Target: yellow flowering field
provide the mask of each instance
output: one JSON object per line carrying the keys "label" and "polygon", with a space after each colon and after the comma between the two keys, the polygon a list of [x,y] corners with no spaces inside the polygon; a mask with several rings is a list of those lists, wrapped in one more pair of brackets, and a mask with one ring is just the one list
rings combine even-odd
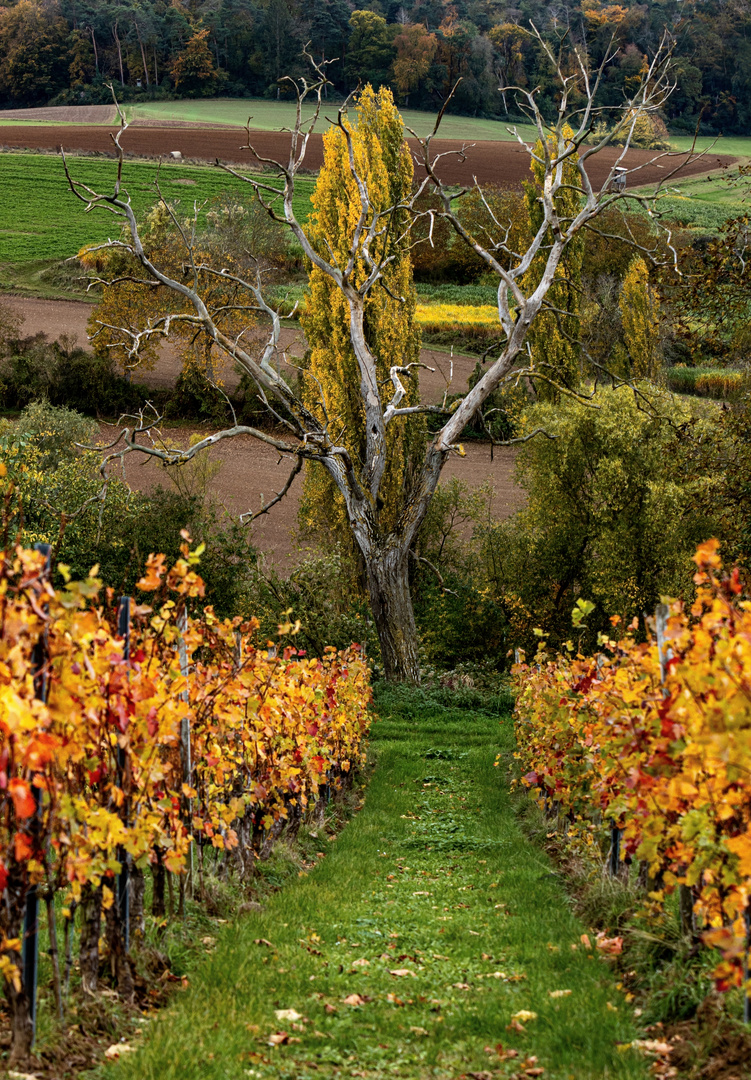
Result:
{"label": "yellow flowering field", "polygon": [[453,304],[424,304],[418,303],[416,307],[415,321],[423,332],[430,334],[461,330],[470,338],[489,338],[499,333],[499,324],[497,308],[493,305],[481,305],[473,306]]}

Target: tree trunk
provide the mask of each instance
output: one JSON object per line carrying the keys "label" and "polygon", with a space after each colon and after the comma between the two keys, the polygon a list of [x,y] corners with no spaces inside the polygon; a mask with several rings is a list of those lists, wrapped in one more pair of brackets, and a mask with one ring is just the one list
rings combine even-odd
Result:
{"label": "tree trunk", "polygon": [[136,31],[137,38],[140,48],[145,78],[147,89],[150,85],[150,82],[148,66],[143,42],[140,33],[137,20],[134,20],[134,27]]}
{"label": "tree trunk", "polygon": [[[10,981],[6,986],[6,994],[9,1003],[11,1015],[11,1049],[8,1064],[12,1066],[17,1066],[25,1062],[31,1052],[34,1034],[33,1030],[29,998],[24,987],[19,992]],[[8,958],[21,967],[21,955],[10,953]]]}
{"label": "tree trunk", "polygon": [[152,907],[152,915],[157,918],[163,918],[166,910],[165,905],[165,869],[162,850],[158,845],[155,849],[156,862],[153,868],[153,884]]}
{"label": "tree trunk", "polygon": [[118,23],[116,20],[113,29],[113,36],[116,43],[119,63],[121,85],[125,87],[122,55],[121,43],[118,34]]}
{"label": "tree trunk", "polygon": [[393,544],[380,551],[376,551],[366,558],[366,570],[370,604],[378,634],[384,671],[387,680],[419,684],[420,674],[418,651],[418,637],[409,585],[408,566],[409,551]]}
{"label": "tree trunk", "polygon": [[115,898],[106,913],[106,925],[110,964],[113,978],[119,994],[124,1000],[129,1002],[133,1000],[134,994],[133,976],[126,950],[122,919],[117,893],[115,893]]}
{"label": "tree trunk", "polygon": [[102,888],[87,884],[84,888],[81,902],[82,912],[82,920],[80,944],[80,965],[82,988],[86,993],[93,994],[97,992],[100,956],[99,951],[99,942],[101,923]]}
{"label": "tree trunk", "polygon": [[137,943],[142,943],[145,936],[145,874],[138,866],[132,865],[129,878],[130,900],[130,916],[131,934]]}
{"label": "tree trunk", "polygon": [[97,76],[99,73],[99,69],[98,52],[95,34],[93,26],[90,26],[89,28],[92,40],[93,47],[95,59],[95,65]]}

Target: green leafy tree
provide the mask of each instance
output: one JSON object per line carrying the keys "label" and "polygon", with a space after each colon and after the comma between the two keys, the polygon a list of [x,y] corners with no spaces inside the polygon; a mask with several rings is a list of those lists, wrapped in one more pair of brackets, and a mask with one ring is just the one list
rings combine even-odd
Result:
{"label": "green leafy tree", "polygon": [[[483,566],[492,597],[502,606],[511,627],[513,644],[534,648],[533,627],[539,627],[559,645],[571,634],[571,611],[579,596],[596,603],[598,613],[589,623],[592,634],[607,627],[608,616],[618,615],[626,621],[653,609],[662,594],[678,596],[690,589],[694,565],[690,558],[699,543],[711,536],[728,535],[718,505],[706,497],[722,476],[707,455],[687,468],[678,463],[693,458],[695,448],[715,436],[712,420],[696,421],[689,406],[666,393],[656,396],[648,410],[628,386],[600,391],[594,404],[566,397],[558,403],[537,403],[524,418],[525,429],[544,425],[552,439],[535,440],[523,445],[518,458],[518,478],[528,494],[528,506],[509,520],[488,527]],[[689,429],[694,433],[689,443],[682,433]]]}
{"label": "green leafy tree", "polygon": [[384,18],[374,12],[366,10],[355,10],[350,17],[351,30],[347,58],[346,70],[350,85],[355,86],[360,82],[367,82],[378,88],[390,81],[390,70],[395,54],[391,33]]}

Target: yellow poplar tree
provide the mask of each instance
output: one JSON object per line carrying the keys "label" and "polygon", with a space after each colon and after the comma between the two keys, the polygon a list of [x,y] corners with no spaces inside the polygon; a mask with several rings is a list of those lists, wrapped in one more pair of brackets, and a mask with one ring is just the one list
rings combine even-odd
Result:
{"label": "yellow poplar tree", "polygon": [[[580,382],[580,316],[582,267],[584,251],[584,237],[582,231],[568,244],[556,270],[554,281],[547,295],[547,303],[559,312],[542,309],[530,328],[528,337],[535,366],[557,383],[572,389]],[[558,215],[567,224],[580,210],[579,176],[575,156],[570,156],[563,165],[563,184],[556,195],[555,204]],[[543,209],[540,202],[545,171],[544,163],[531,159],[532,181],[524,184],[529,219],[529,241],[535,236],[543,220]],[[552,238],[549,230],[540,253],[531,266],[524,289],[537,287],[543,273]],[[557,401],[560,393],[550,384],[540,380],[537,387],[540,398]],[[539,139],[533,151],[538,158],[543,156],[543,143]],[[555,136],[550,136],[549,143],[551,155],[557,152]],[[564,127],[562,136],[567,139],[574,133]]]}
{"label": "yellow poplar tree", "polygon": [[[350,311],[343,293],[319,268],[311,267],[305,313],[301,320],[309,347],[305,385],[306,404],[327,422],[331,436],[347,447],[356,470],[365,457],[365,418],[360,389],[360,375],[350,336]],[[419,361],[420,340],[415,321],[415,295],[408,239],[401,235],[408,220],[396,210],[388,232],[371,248],[374,259],[395,255],[384,271],[383,282],[369,293],[365,302],[365,331],[368,344],[375,358],[384,400],[390,398],[389,368]],[[402,120],[388,88],[376,92],[368,84],[356,100],[356,123],[350,126],[356,170],[365,183],[374,209],[379,213],[410,197],[413,178],[412,158],[404,138]],[[312,243],[322,256],[344,266],[349,259],[361,207],[358,185],[351,171],[346,138],[338,127],[332,127],[324,136],[324,161],[312,198],[313,212],[307,224]],[[413,417],[390,425],[387,430],[387,465],[379,491],[379,519],[386,529],[393,528],[411,484],[413,465],[419,463],[426,435],[423,417]],[[353,545],[343,501],[326,471],[316,463],[307,464],[301,518],[305,525]],[[409,394],[403,406],[419,403],[417,368],[412,379],[401,376]],[[352,278],[358,286],[368,275],[363,259],[358,258]]]}
{"label": "yellow poplar tree", "polygon": [[660,367],[659,343],[660,339],[660,323],[659,300],[655,292],[649,285],[648,267],[642,257],[636,257],[631,263],[623,282],[619,300],[624,344],[629,358],[631,378],[656,380]]}

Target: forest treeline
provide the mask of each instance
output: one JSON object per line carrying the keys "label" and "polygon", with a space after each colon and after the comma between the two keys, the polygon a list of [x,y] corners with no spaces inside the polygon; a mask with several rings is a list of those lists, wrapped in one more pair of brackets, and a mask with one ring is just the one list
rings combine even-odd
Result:
{"label": "forest treeline", "polygon": [[316,60],[334,60],[328,69],[334,93],[344,94],[364,82],[391,86],[401,106],[434,110],[461,76],[451,111],[495,118],[516,113],[514,102],[497,90],[502,83],[541,88],[543,105],[551,110],[556,96],[552,70],[528,29],[531,19],[546,39],[584,44],[592,64],[600,62],[614,34],[620,52],[607,69],[599,94],[600,105],[618,105],[638,83],[646,58],[654,51],[666,26],[676,35],[673,91],[663,117],[672,130],[693,130],[700,119],[704,132],[751,133],[751,10],[745,0],[647,0],[643,3],[578,0],[570,4],[523,0],[251,0],[0,0],[0,105],[91,104],[112,100],[106,84],[113,81],[122,100],[212,95],[277,97],[284,94],[283,76],[304,72],[301,50],[308,41]]}

